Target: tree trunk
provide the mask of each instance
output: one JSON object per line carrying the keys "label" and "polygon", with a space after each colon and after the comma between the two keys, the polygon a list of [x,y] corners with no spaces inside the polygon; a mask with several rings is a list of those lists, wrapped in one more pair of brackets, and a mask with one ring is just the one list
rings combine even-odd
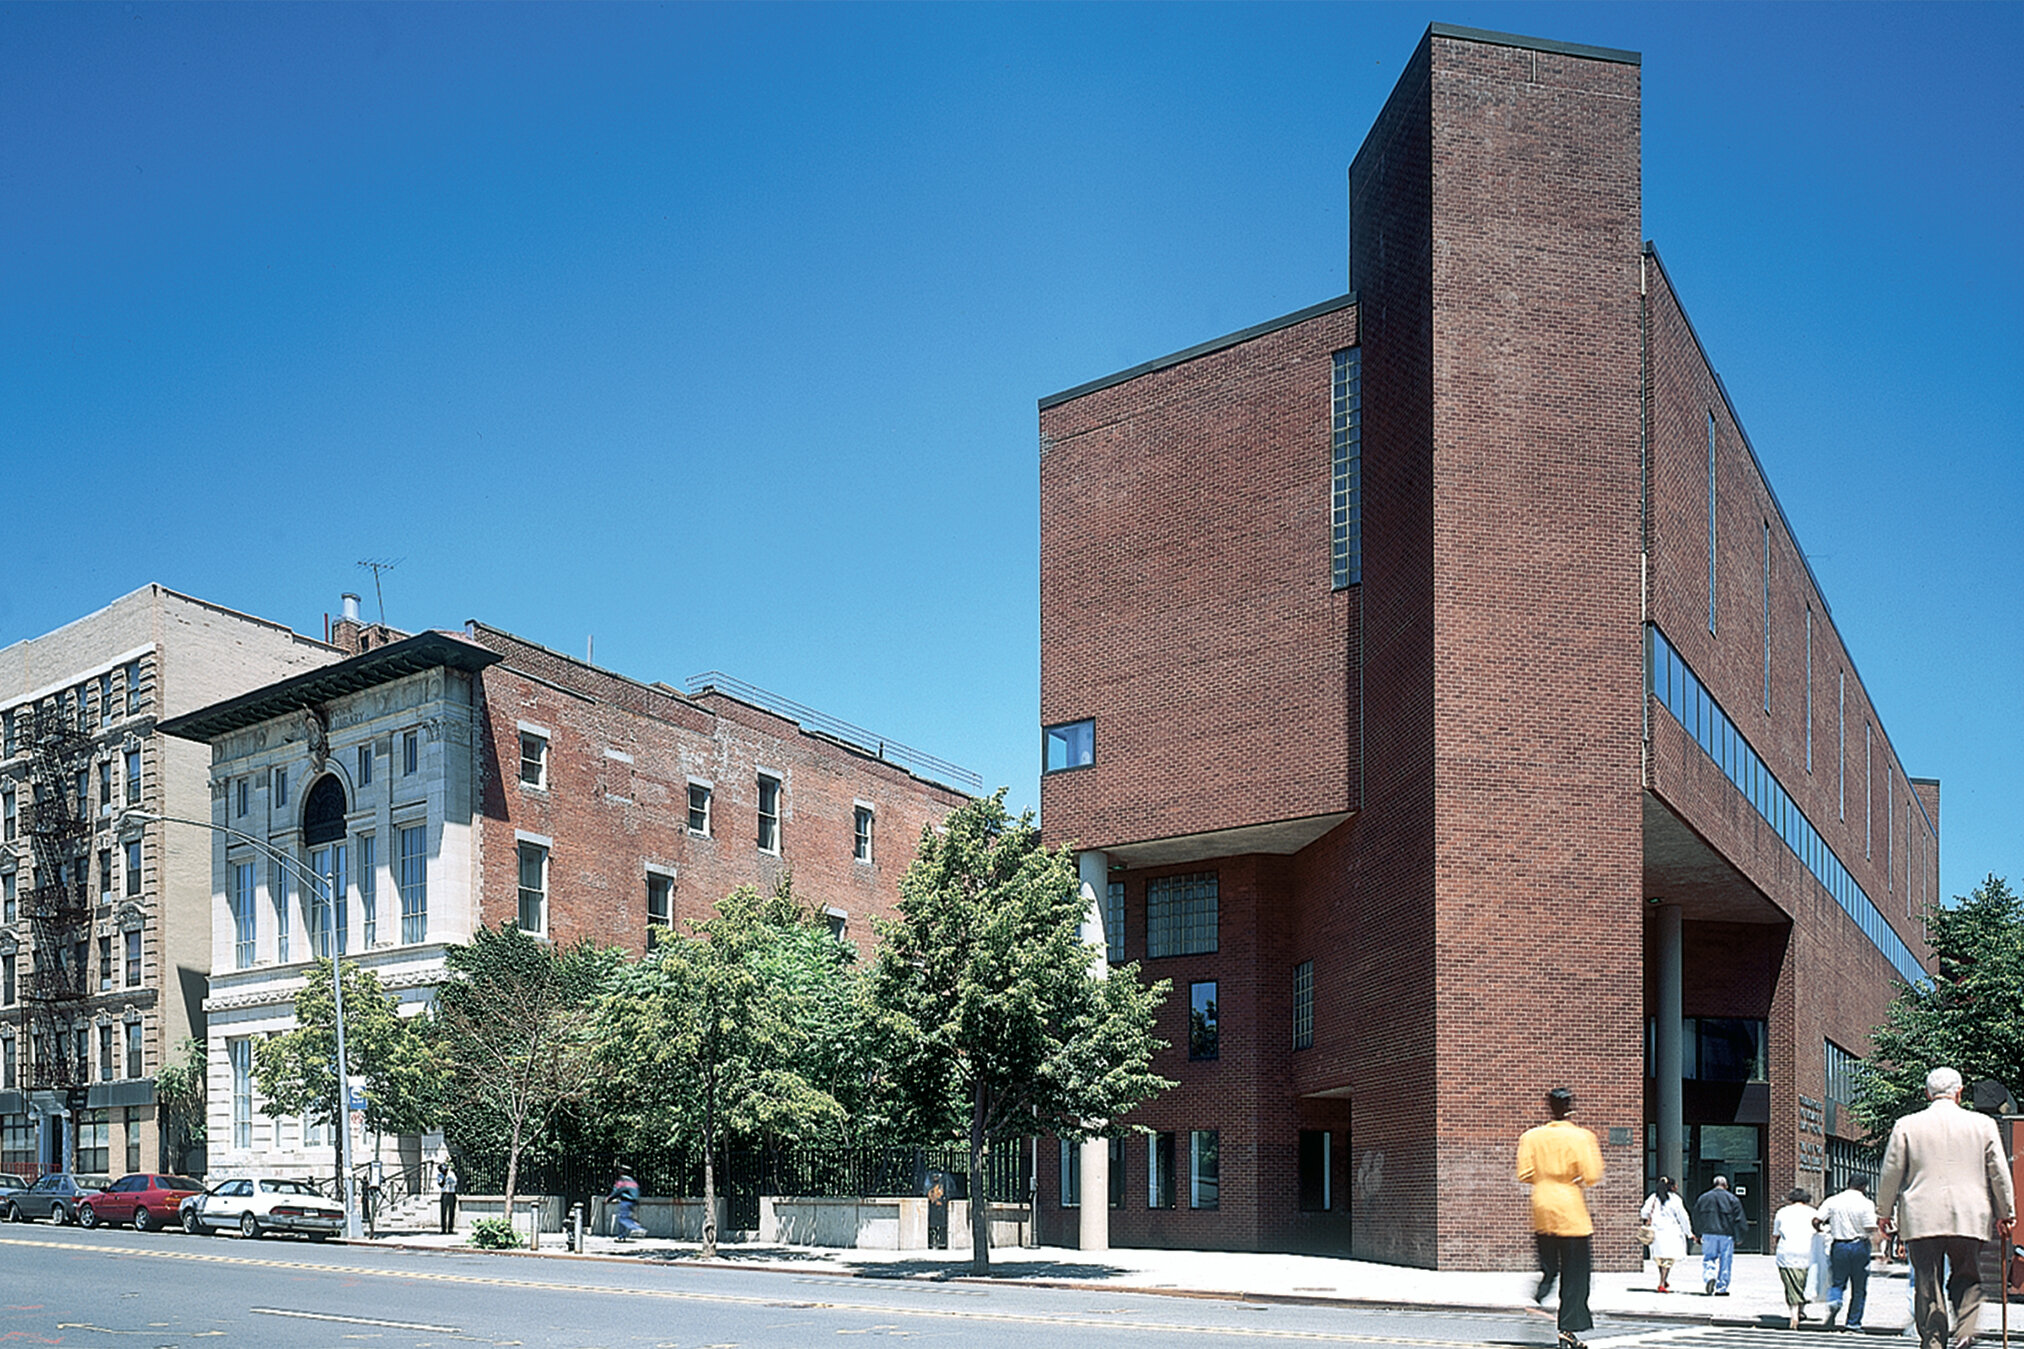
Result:
{"label": "tree trunk", "polygon": [[985,1088],[980,1081],[975,1092],[970,1132],[969,1203],[973,1251],[973,1273],[987,1276],[990,1272],[990,1202],[985,1176],[985,1163],[988,1146],[984,1129],[986,1105]]}
{"label": "tree trunk", "polygon": [[715,1182],[714,1159],[715,1140],[714,1121],[714,1086],[706,1088],[703,1138],[704,1152],[704,1203],[702,1256],[707,1259],[716,1256],[718,1234],[715,1215]]}
{"label": "tree trunk", "polygon": [[512,1218],[514,1201],[516,1197],[518,1160],[520,1155],[523,1124],[523,1117],[516,1115],[513,1120],[510,1142],[504,1194],[504,1211],[510,1225]]}

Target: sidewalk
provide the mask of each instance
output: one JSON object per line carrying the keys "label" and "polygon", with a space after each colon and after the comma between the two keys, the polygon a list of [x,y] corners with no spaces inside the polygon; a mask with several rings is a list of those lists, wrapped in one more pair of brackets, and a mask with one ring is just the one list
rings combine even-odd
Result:
{"label": "sidewalk", "polygon": [[[992,1251],[992,1279],[1040,1285],[1114,1289],[1168,1295],[1499,1311],[1526,1310],[1538,1277],[1535,1271],[1437,1271],[1322,1256],[1265,1253],[1119,1248],[1089,1255],[1068,1247],[1014,1248]],[[1704,1296],[1698,1255],[1674,1267],[1674,1293],[1656,1292],[1656,1267],[1648,1263],[1640,1273],[1600,1272],[1594,1277],[1590,1306],[1598,1316],[1616,1315],[1700,1324],[1785,1326],[1788,1315],[1772,1256],[1735,1256],[1730,1296]],[[949,1252],[816,1248],[739,1242],[721,1244],[712,1266],[837,1277],[960,1280],[972,1277],[967,1248]],[[541,1256],[701,1264],[698,1243],[649,1238],[624,1242],[591,1235],[581,1256],[568,1252],[560,1234],[543,1234]],[[1909,1324],[1910,1294],[1906,1267],[1900,1264],[1870,1274],[1864,1330],[1871,1334],[1902,1335]],[[374,1244],[468,1250],[464,1237],[401,1231],[382,1235]],[[1999,1324],[2000,1307],[1992,1295],[1983,1312],[1983,1330],[1993,1336]],[[1824,1306],[1808,1307],[1816,1329]]]}

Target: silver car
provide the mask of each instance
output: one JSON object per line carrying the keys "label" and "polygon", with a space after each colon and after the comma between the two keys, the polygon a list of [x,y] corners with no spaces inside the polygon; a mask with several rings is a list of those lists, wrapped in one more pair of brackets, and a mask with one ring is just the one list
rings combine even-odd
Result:
{"label": "silver car", "polygon": [[223,1180],[205,1193],[185,1199],[180,1207],[181,1222],[188,1233],[208,1235],[234,1227],[245,1237],[257,1237],[270,1232],[297,1233],[315,1242],[342,1232],[345,1223],[342,1208],[299,1179],[263,1176]]}

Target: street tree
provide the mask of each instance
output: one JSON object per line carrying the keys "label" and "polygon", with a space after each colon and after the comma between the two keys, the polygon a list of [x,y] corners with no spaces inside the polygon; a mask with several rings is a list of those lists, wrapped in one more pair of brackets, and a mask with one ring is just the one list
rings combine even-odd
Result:
{"label": "street tree", "polygon": [[1969,896],[1927,911],[1927,935],[1937,963],[1937,975],[1922,985],[1900,984],[1883,1024],[1873,1034],[1873,1054],[1855,1073],[1853,1108],[1857,1119],[1876,1141],[1885,1137],[1896,1119],[1925,1106],[1924,1080],[1931,1067],[1952,1066],[1971,1084],[1992,1077],[2011,1092],[2024,1091],[2024,1017],[2019,1016],[2020,998],[2024,998],[2024,904],[2003,879],[1991,874]]}
{"label": "street tree", "polygon": [[1092,978],[1091,951],[1080,933],[1085,911],[1072,854],[1045,848],[1031,812],[1009,817],[1002,789],[949,815],[941,829],[924,828],[915,859],[901,879],[897,921],[879,924],[880,948],[869,982],[896,1112],[916,1138],[968,1137],[973,1266],[980,1274],[989,1272],[989,1207],[984,1168],[992,1145],[1042,1131],[1071,1141],[1121,1130],[1120,1117],[1173,1083],[1151,1071],[1152,1056],[1167,1045],[1153,1034],[1155,1014],[1170,990],[1170,981],[1142,982],[1136,962]]}
{"label": "street tree", "polygon": [[769,897],[743,886],[716,904],[714,916],[661,943],[641,961],[620,970],[599,1006],[595,1033],[604,1070],[599,1093],[607,1120],[632,1137],[671,1149],[697,1144],[703,1157],[704,1254],[716,1250],[716,1158],[730,1140],[793,1140],[840,1129],[845,1113],[837,1100],[812,1074],[813,1014],[839,1001],[831,994],[815,995],[828,980],[847,978],[847,962],[835,942],[793,895],[790,878]]}
{"label": "street tree", "polygon": [[[364,1079],[364,1124],[374,1133],[419,1133],[434,1127],[441,1113],[441,1070],[418,1022],[398,1015],[398,1000],[386,992],[373,972],[348,961],[342,963],[347,1076]],[[321,957],[307,970],[307,981],[295,998],[296,1028],[255,1044],[255,1079],[265,1114],[275,1118],[298,1116],[332,1127],[335,1153],[341,1160],[343,1143],[336,1132],[347,1124],[338,1107],[334,1003],[330,960]]]}
{"label": "street tree", "polygon": [[178,1045],[177,1056],[158,1070],[155,1081],[156,1098],[162,1112],[163,1148],[164,1163],[179,1171],[185,1168],[187,1155],[195,1148],[205,1145],[207,1138],[207,1096],[208,1058],[204,1040],[186,1038]]}
{"label": "street tree", "polygon": [[523,1150],[545,1134],[558,1109],[584,1098],[597,1072],[593,1028],[595,1004],[621,959],[621,952],[584,941],[562,948],[530,936],[511,923],[499,928],[480,927],[469,944],[448,949],[448,975],[438,991],[432,1023],[434,1044],[446,1075],[446,1130],[461,1153],[495,1162],[503,1157],[505,1202],[509,1213],[516,1196]]}

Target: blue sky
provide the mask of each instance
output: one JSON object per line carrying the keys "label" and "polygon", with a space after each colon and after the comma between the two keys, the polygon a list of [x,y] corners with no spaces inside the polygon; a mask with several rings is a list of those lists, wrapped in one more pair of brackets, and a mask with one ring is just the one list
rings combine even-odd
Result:
{"label": "blue sky", "polygon": [[386,579],[386,619],[407,629],[485,620],[640,678],[676,681],[713,666],[971,767],[1030,805],[1037,796],[1037,397],[1338,294],[1345,284],[1345,167],[1427,23],[1438,20],[1643,52],[1645,215],[1910,771],[1943,779],[1943,891],[1962,893],[1990,870],[2023,880],[2024,655],[2019,221],[2024,218],[2024,5],[1460,5],[1328,6],[0,6],[0,431],[10,566],[0,578],[0,644],[46,631],[151,580],[317,633],[345,589],[373,595],[359,558],[402,558]]}

